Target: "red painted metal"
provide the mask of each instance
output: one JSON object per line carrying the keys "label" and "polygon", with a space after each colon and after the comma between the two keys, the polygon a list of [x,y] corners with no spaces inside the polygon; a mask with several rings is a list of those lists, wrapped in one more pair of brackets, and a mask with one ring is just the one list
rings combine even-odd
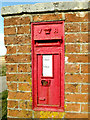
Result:
{"label": "red painted metal", "polygon": [[[32,48],[32,86],[33,84],[32,88],[33,106],[33,110],[48,111],[64,111],[64,21],[55,21],[51,22],[42,22],[32,23],[31,26],[31,30]],[[43,55],[52,55],[52,76],[43,76]]]}
{"label": "red painted metal", "polygon": [[48,40],[57,39],[61,39],[61,37],[62,31],[61,33],[62,24],[61,23],[59,24],[48,23],[48,25],[46,22],[45,24],[41,24],[43,25],[39,24],[35,25],[34,27],[34,31],[35,33],[33,37],[34,37],[34,40]]}

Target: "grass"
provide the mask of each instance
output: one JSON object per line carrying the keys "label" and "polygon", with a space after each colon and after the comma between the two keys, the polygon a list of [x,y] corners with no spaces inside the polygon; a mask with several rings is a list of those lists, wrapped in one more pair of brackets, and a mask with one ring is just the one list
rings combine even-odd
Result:
{"label": "grass", "polygon": [[[0,115],[2,116],[2,120],[4,120],[7,119],[7,97],[8,97],[8,91],[6,90],[1,93],[0,93],[0,113],[2,113]],[[6,76],[6,64],[2,64],[2,65],[0,65],[0,76]],[[1,115],[2,114],[2,115]]]}
{"label": "grass", "polygon": [[[0,115],[2,116],[2,120],[8,119],[7,118],[7,103],[8,91],[6,90],[1,93],[0,94],[0,112],[1,114]],[[6,76],[6,65],[4,63],[1,67],[0,65],[0,76]]]}
{"label": "grass", "polygon": [[[2,119],[6,119],[7,117],[7,103],[8,91],[6,90],[1,93],[0,94],[0,101],[2,101]],[[1,110],[1,109],[0,108],[0,110]]]}
{"label": "grass", "polygon": [[3,65],[1,69],[0,67],[0,76],[6,76],[6,65]]}

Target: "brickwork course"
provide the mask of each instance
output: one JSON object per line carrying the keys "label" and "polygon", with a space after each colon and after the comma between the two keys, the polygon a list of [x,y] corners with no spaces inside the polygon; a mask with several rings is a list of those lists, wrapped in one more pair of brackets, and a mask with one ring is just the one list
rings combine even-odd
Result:
{"label": "brickwork course", "polygon": [[[90,111],[90,106],[88,106],[89,100],[89,94],[88,94],[90,86],[89,81],[90,70],[89,51],[90,45],[89,41],[90,31],[90,15],[89,17],[90,11],[90,7],[89,2],[57,2],[51,3],[53,2],[49,3],[39,3],[31,5],[30,4],[26,5],[19,5],[4,7],[2,9],[2,15],[4,18],[4,37],[5,45],[7,49],[7,53],[5,57],[6,61],[7,68],[7,72],[6,76],[8,88],[8,103],[7,107],[8,111],[7,110],[8,114],[7,113],[8,118],[89,118]],[[56,20],[60,20],[66,22],[64,23],[65,35],[65,111],[63,112],[41,111],[33,111],[32,108],[32,78],[31,74],[32,72],[31,67],[32,63],[31,58],[31,22],[58,21]]]}

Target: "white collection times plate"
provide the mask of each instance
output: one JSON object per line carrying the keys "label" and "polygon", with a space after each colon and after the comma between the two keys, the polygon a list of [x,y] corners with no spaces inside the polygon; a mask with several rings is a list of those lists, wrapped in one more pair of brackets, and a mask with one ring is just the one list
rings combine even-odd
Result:
{"label": "white collection times plate", "polygon": [[42,66],[43,70],[43,76],[52,77],[52,55],[43,55],[43,68]]}

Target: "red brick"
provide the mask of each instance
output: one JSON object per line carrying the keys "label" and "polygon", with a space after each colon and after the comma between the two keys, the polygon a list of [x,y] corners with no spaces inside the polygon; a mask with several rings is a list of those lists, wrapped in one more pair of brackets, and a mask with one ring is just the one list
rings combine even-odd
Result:
{"label": "red brick", "polygon": [[6,65],[7,71],[8,72],[17,72],[17,65]]}
{"label": "red brick", "polygon": [[16,28],[14,27],[6,27],[8,28],[4,28],[4,35],[12,35],[16,34]]}
{"label": "red brick", "polygon": [[8,100],[8,106],[7,104],[8,108],[18,108],[18,101],[14,101]]}
{"label": "red brick", "polygon": [[27,35],[22,35],[24,36],[17,36],[15,39],[15,44],[26,44],[27,42],[27,44],[31,42],[31,39],[29,35],[25,36]]}
{"label": "red brick", "polygon": [[30,53],[31,51],[31,45],[20,45],[18,46],[17,47],[17,52],[20,53]]}
{"label": "red brick", "polygon": [[90,49],[90,45],[82,45],[82,49],[81,52],[86,53],[90,52],[89,47]]}
{"label": "red brick", "polygon": [[88,32],[88,23],[82,23],[81,26],[81,32]]}
{"label": "red brick", "polygon": [[89,41],[88,34],[79,34],[75,33],[77,34],[67,34],[65,37],[66,42],[69,43],[74,43],[79,42],[80,43],[84,43]]}
{"label": "red brick", "polygon": [[15,38],[14,40],[15,36],[12,37],[13,36],[8,37],[4,37],[5,46],[6,45],[14,44],[15,40]]}
{"label": "red brick", "polygon": [[19,64],[18,67],[18,72],[30,72],[30,64]]}
{"label": "red brick", "polygon": [[80,119],[88,118],[88,113],[65,113],[65,118],[70,118],[68,119],[73,118],[82,118]]}
{"label": "red brick", "polygon": [[80,45],[74,44],[67,44],[66,47],[66,53],[79,53],[80,51]]}
{"label": "red brick", "polygon": [[7,55],[5,58],[5,59],[7,63],[30,63],[30,57],[31,59],[30,55],[21,54],[23,55],[17,54],[19,55]]}
{"label": "red brick", "polygon": [[88,104],[81,104],[81,112],[89,112],[88,109]]}
{"label": "red brick", "polygon": [[28,101],[23,101],[23,100],[19,102],[19,104],[20,108],[25,109],[32,109],[32,102]]}
{"label": "red brick", "polygon": [[48,14],[46,15],[36,15],[33,17],[33,21],[41,21],[54,20],[58,20],[62,19],[62,14]]}
{"label": "red brick", "polygon": [[79,62],[88,63],[89,62],[88,55],[84,54],[86,55],[82,54],[80,55],[78,54],[69,54],[67,55],[68,59],[68,62],[73,62],[74,63]]}
{"label": "red brick", "polygon": [[66,111],[75,111],[79,112],[80,110],[80,104],[75,104],[71,103],[73,104],[67,104],[67,106],[65,110]]}
{"label": "red brick", "polygon": [[[90,118],[90,113],[88,113],[88,118]],[[90,110],[90,109],[89,109]],[[90,112],[90,111],[89,111]]]}
{"label": "red brick", "polygon": [[13,91],[17,90],[17,83],[7,83],[8,89]]}
{"label": "red brick", "polygon": [[80,30],[80,24],[76,23],[67,23],[69,24],[65,24],[65,32],[79,32]]}
{"label": "red brick", "polygon": [[22,110],[12,110],[8,109],[8,116],[21,118],[32,118],[32,111]]}
{"label": "red brick", "polygon": [[23,82],[30,82],[30,75],[28,74],[7,74],[6,79],[8,80],[6,81],[10,81]]}
{"label": "red brick", "polygon": [[65,100],[68,102],[88,102],[88,94],[66,94],[65,96]]}
{"label": "red brick", "polygon": [[5,57],[6,63],[17,63],[17,55],[8,55],[6,56]]}
{"label": "red brick", "polygon": [[90,71],[90,64],[82,64],[81,67],[81,73],[89,73]]}
{"label": "red brick", "polygon": [[17,34],[30,34],[30,26],[20,26],[18,27],[17,28]]}
{"label": "red brick", "polygon": [[27,55],[23,54],[21,55],[17,55],[17,62],[20,63],[30,63],[30,55]]}
{"label": "red brick", "polygon": [[6,37],[4,38],[5,44],[5,45],[16,44],[21,44],[30,43],[30,36],[28,34],[27,36],[25,35],[21,36],[14,36]]}
{"label": "red brick", "polygon": [[31,92],[10,92],[9,90],[8,95],[8,99],[19,99],[26,100],[30,100],[31,94]]}
{"label": "red brick", "polygon": [[76,84],[66,84],[65,87],[65,92],[72,92],[70,93],[80,92],[80,85]]}
{"label": "red brick", "polygon": [[19,83],[18,85],[18,89],[21,91],[31,91],[31,85],[28,83]]}
{"label": "red brick", "polygon": [[72,64],[66,64],[65,67],[65,72],[72,73],[79,73],[80,67],[80,65]]}
{"label": "red brick", "polygon": [[7,46],[7,54],[15,54],[16,52],[16,46]]}
{"label": "red brick", "polygon": [[88,23],[88,32],[90,32],[90,23]]}
{"label": "red brick", "polygon": [[4,26],[16,25],[29,24],[30,24],[30,19],[27,15],[27,17],[23,16],[25,17],[18,17],[6,18],[4,20]]}
{"label": "red brick", "polygon": [[69,13],[70,14],[66,13],[65,16],[65,22],[88,22],[88,13],[83,12],[79,12],[77,13],[71,13],[73,14]]}
{"label": "red brick", "polygon": [[[88,90],[88,86],[90,85],[82,85],[81,88],[81,92],[84,93],[88,93],[89,91]],[[90,88],[90,87],[89,86],[89,88]]]}
{"label": "red brick", "polygon": [[90,76],[89,75],[77,74],[69,74],[65,75],[66,82],[71,82],[84,83],[88,83],[88,79]]}

